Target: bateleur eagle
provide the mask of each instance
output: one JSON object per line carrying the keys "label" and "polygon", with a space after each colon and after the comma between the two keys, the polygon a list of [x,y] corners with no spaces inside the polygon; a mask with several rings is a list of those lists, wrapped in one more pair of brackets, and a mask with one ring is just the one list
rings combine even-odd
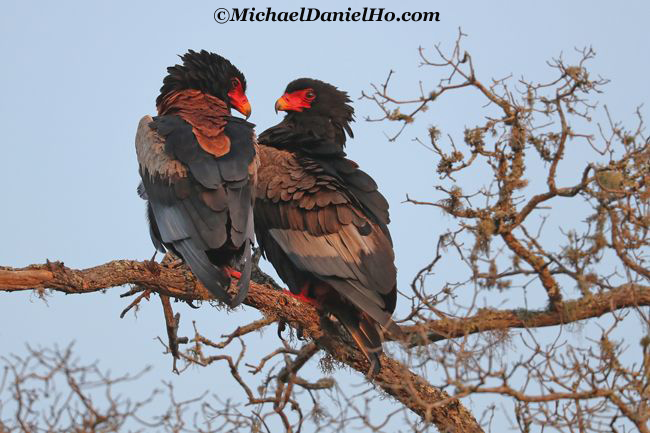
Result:
{"label": "bateleur eagle", "polygon": [[387,225],[389,221],[388,204],[369,175],[359,169],[357,163],[345,158],[346,134],[352,137],[353,108],[346,93],[327,83],[313,79],[301,78],[290,83],[276,105],[276,109],[288,112],[283,121],[263,132],[258,138],[260,163],[254,213],[256,237],[261,249],[292,293],[313,303],[322,313],[334,315],[347,330],[371,364],[369,374],[376,374],[380,368],[379,356],[382,351],[382,329],[399,338],[401,331],[391,318],[396,305],[396,273],[392,243]]}
{"label": "bateleur eagle", "polygon": [[[199,52],[190,50],[181,57],[182,64],[169,67],[156,102],[158,117],[144,116],[139,123],[135,142],[142,182],[138,188],[139,195],[146,200],[151,239],[158,251],[170,250],[183,259],[200,282],[218,298],[234,307],[242,301],[248,289],[251,269],[251,244],[254,240],[253,217],[254,186],[258,162],[254,125],[240,118],[231,117],[231,107],[248,117],[252,109],[245,95],[246,83],[244,75],[224,57],[203,50]],[[232,274],[239,277],[238,294],[231,298],[227,292]],[[240,276],[232,267],[238,265],[241,270]]]}

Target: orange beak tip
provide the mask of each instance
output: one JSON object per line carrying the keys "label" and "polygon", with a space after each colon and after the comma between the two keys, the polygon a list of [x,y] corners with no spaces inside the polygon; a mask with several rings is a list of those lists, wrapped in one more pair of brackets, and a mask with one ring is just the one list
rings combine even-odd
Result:
{"label": "orange beak tip", "polygon": [[275,104],[275,107],[276,115],[278,111],[286,111],[287,107],[288,109],[288,104],[284,96],[278,99]]}
{"label": "orange beak tip", "polygon": [[243,115],[244,115],[246,119],[248,119],[252,113],[252,109],[251,105],[247,100],[245,103],[237,107],[234,108]]}

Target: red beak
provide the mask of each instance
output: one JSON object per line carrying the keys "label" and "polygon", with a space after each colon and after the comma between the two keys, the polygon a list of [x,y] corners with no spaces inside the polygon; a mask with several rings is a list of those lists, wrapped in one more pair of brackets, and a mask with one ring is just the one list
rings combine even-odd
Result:
{"label": "red beak", "polygon": [[242,86],[238,86],[228,93],[228,95],[232,107],[243,115],[248,119],[251,115],[252,109],[251,105],[241,87]]}

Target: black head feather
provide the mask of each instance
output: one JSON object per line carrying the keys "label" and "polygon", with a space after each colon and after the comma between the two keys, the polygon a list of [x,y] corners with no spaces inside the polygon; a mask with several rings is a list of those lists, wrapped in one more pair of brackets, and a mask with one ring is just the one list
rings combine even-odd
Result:
{"label": "black head feather", "polygon": [[353,133],[349,123],[354,122],[354,108],[348,103],[352,102],[347,93],[328,83],[316,79],[306,78],[300,78],[289,83],[284,93],[290,93],[309,88],[313,89],[316,96],[312,102],[310,108],[305,109],[301,112],[288,112],[287,118],[293,118],[295,122],[312,123],[315,119],[320,118],[326,121],[324,127],[331,122],[334,127],[341,130],[342,142],[338,143],[344,146],[345,140],[345,135],[342,131],[345,130],[350,137],[353,137]]}
{"label": "black head feather", "polygon": [[168,74],[164,79],[156,104],[160,105],[164,97],[175,91],[194,89],[212,95],[228,103],[227,93],[232,89],[232,78],[238,78],[245,93],[246,87],[245,75],[228,60],[220,55],[203,50],[199,52],[188,50],[188,52],[180,57],[183,62],[182,66],[178,64],[167,68]]}

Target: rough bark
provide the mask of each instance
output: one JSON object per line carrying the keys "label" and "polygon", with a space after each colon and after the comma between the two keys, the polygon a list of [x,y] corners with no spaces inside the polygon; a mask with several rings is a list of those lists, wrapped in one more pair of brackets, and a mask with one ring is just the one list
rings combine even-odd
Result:
{"label": "rough bark", "polygon": [[[208,291],[196,281],[192,274],[182,267],[170,268],[151,263],[128,260],[115,260],[99,266],[81,270],[70,269],[58,261],[19,269],[0,267],[0,291],[11,292],[34,290],[41,292],[48,289],[69,294],[83,294],[126,285],[135,285],[134,294],[141,290],[149,290],[158,294],[189,301],[203,301],[214,300]],[[443,433],[478,432],[483,431],[472,414],[455,398],[435,387],[400,363],[384,355],[380,374],[371,379],[374,383],[425,420],[431,422]],[[285,322],[297,329],[301,329],[304,336],[313,339],[319,347],[330,353],[334,359],[364,374],[369,370],[369,364],[356,348],[330,333],[324,331],[330,324],[322,320],[314,308],[291,297],[287,292],[275,289],[269,285],[252,282],[244,304],[259,310],[265,317]]]}

